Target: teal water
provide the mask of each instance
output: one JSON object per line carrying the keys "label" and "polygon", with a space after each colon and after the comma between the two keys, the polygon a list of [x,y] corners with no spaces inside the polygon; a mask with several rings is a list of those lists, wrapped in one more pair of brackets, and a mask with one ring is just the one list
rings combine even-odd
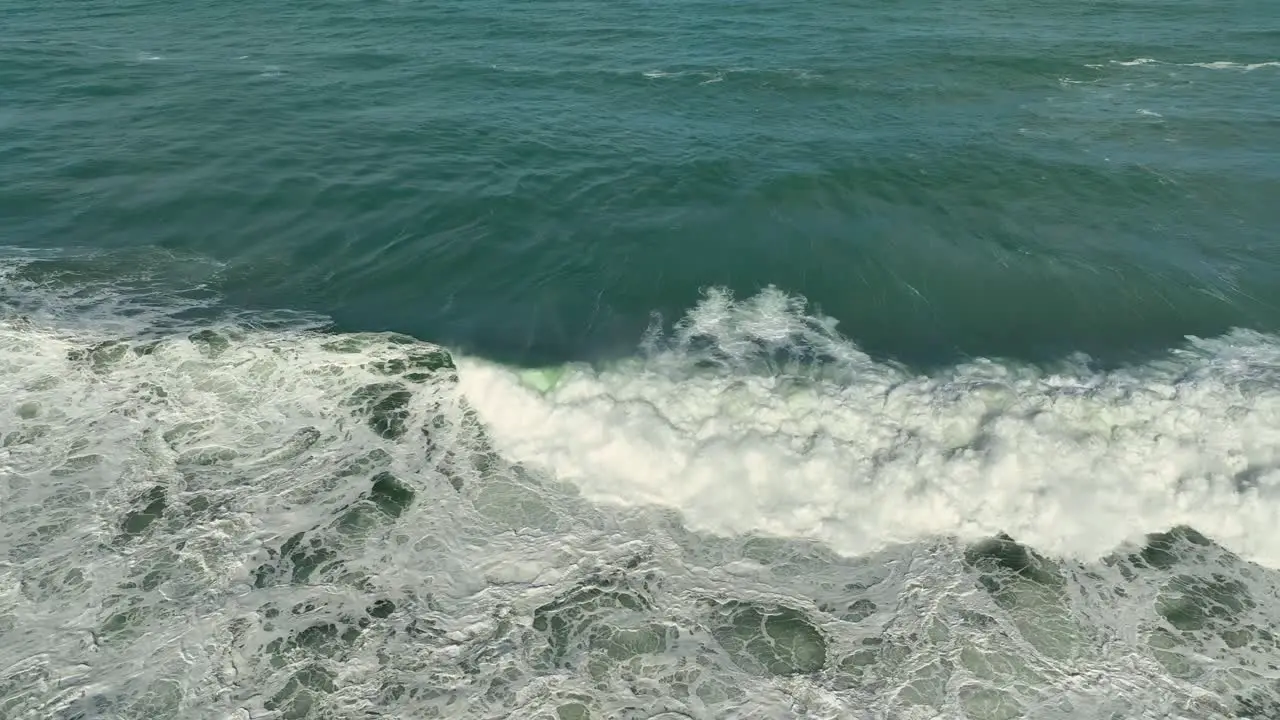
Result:
{"label": "teal water", "polygon": [[178,12],[153,4],[43,4],[6,7],[3,228],[6,245],[172,253],[208,261],[215,287],[234,307],[315,309],[349,330],[392,329],[523,362],[550,362],[630,351],[655,310],[674,320],[708,284],[750,294],[770,284],[808,297],[870,351],[923,363],[992,355],[1046,359],[1077,350],[1105,357],[1164,349],[1190,334],[1213,336],[1235,327],[1277,329],[1280,130],[1276,113],[1278,11],[1265,2],[1141,2],[1073,4],[977,2],[939,12],[935,6],[636,3],[499,4],[402,2],[245,7],[216,2]]}
{"label": "teal water", "polygon": [[0,467],[0,717],[29,718],[1265,718],[1280,714],[1280,543],[1280,149],[1280,6],[1260,0],[916,3],[496,2],[0,3]]}

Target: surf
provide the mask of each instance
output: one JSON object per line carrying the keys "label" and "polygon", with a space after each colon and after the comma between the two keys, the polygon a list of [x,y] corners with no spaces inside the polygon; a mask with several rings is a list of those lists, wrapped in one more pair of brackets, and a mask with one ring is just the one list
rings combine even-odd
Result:
{"label": "surf", "polygon": [[106,713],[129,717],[353,717],[369,712],[432,716],[627,717],[844,717],[857,712],[904,717],[1069,717],[1160,712],[1219,718],[1266,711],[1274,701],[1276,552],[1265,529],[1275,520],[1276,339],[1246,331],[1189,341],[1158,362],[1098,372],[1082,357],[1051,368],[984,359],[928,375],[869,357],[799,297],[773,288],[744,300],[715,289],[672,326],[657,323],[630,360],[529,370],[498,364],[406,336],[215,322],[145,334],[59,323],[56,313],[0,322],[0,386],[11,399],[2,423],[0,618],[0,708],[13,717]]}

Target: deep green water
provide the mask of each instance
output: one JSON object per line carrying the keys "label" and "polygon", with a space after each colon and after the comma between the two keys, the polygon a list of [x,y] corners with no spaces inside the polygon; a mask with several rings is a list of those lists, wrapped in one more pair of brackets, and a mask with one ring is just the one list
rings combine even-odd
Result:
{"label": "deep green water", "polygon": [[588,718],[1196,719],[1280,717],[1280,230],[1280,3],[1261,0],[866,2],[553,1],[0,2],[0,540],[0,718]]}

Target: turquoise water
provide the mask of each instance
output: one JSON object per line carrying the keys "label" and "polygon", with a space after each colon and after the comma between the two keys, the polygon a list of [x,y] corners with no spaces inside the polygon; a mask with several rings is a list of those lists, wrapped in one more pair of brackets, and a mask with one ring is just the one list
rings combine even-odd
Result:
{"label": "turquoise water", "polygon": [[1280,153],[1280,6],[1258,0],[1059,3],[496,2],[0,3],[0,391],[0,717],[63,718],[1262,718],[1280,713],[1280,542]]}

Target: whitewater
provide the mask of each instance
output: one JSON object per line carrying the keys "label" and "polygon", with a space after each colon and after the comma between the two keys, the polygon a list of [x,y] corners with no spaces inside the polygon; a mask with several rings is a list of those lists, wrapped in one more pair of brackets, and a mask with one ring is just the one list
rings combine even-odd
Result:
{"label": "whitewater", "polygon": [[1275,540],[1280,351],[1276,338],[1246,331],[1188,342],[1149,362],[1103,371],[1081,356],[1050,369],[984,358],[923,374],[867,355],[799,297],[774,288],[741,300],[714,288],[680,320],[656,323],[629,360],[518,369],[395,334],[337,333],[315,325],[235,318],[183,327],[175,315],[96,304],[117,321],[78,322],[56,308],[81,301],[30,289],[42,301],[0,323],[0,386],[9,400],[0,419],[0,715],[16,718],[528,717],[533,718],[1272,718],[1277,706],[1280,543]]}

